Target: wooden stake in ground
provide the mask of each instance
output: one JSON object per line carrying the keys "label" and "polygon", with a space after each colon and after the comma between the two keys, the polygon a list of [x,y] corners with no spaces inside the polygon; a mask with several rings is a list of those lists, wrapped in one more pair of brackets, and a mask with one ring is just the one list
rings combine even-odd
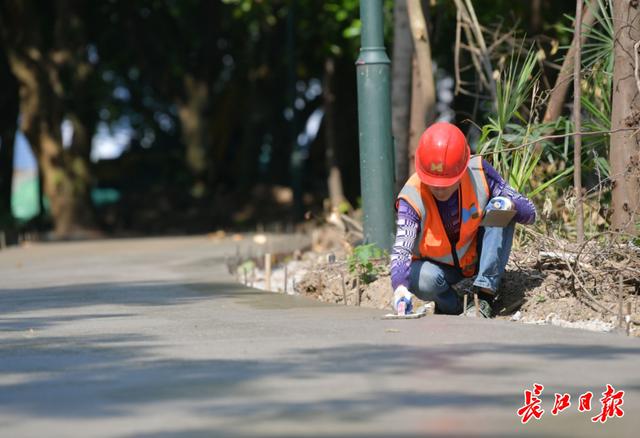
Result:
{"label": "wooden stake in ground", "polygon": [[271,274],[272,256],[270,253],[266,253],[265,256],[265,290],[270,291],[271,289]]}
{"label": "wooden stake in ground", "polygon": [[344,280],[344,276],[342,272],[340,272],[340,278],[342,291],[343,297],[343,303],[346,307],[347,303],[347,297],[345,284]]}
{"label": "wooden stake in ground", "polygon": [[627,306],[626,312],[627,314],[625,318],[626,324],[626,332],[627,336],[630,336],[631,320],[631,302],[628,302],[626,308]]}
{"label": "wooden stake in ground", "polygon": [[620,276],[619,279],[619,286],[618,290],[619,300],[619,306],[618,323],[618,327],[622,328],[624,319],[623,316],[624,311],[623,308],[623,285],[622,276]]}
{"label": "wooden stake in ground", "polygon": [[284,294],[287,294],[288,282],[288,268],[286,263],[284,266],[284,285],[283,290]]}
{"label": "wooden stake in ground", "polygon": [[480,316],[479,305],[479,301],[478,294],[474,292],[473,296],[475,308],[475,316],[479,318]]}

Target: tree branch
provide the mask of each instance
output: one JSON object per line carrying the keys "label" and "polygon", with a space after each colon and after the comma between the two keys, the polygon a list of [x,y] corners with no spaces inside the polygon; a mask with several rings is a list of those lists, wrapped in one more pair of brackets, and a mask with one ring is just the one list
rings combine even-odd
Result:
{"label": "tree branch", "polygon": [[640,46],[640,41],[637,41],[634,45],[634,51],[635,67],[634,72],[636,83],[637,88],[640,93],[640,68],[638,58],[638,50]]}
{"label": "tree branch", "polygon": [[[573,62],[576,51],[576,39],[574,38],[571,45],[567,51],[564,58],[561,69],[556,80],[554,88],[550,90],[550,93],[545,114],[543,119],[545,122],[557,120],[561,113],[567,91],[572,79],[571,63]],[[584,15],[582,22],[584,26],[591,26],[595,20],[595,15],[592,10],[594,6],[591,0],[585,4]],[[581,35],[582,38],[578,41],[584,42],[586,39],[586,35]]]}

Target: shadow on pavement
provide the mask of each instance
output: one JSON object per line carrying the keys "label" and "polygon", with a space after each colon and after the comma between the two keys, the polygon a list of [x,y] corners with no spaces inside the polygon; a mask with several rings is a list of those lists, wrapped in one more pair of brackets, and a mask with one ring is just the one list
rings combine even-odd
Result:
{"label": "shadow on pavement", "polygon": [[[15,313],[86,307],[100,305],[153,306],[163,306],[175,304],[182,304],[204,299],[262,296],[263,292],[235,283],[170,283],[166,282],[156,283],[106,283],[27,289],[6,289],[0,288],[0,324],[5,324],[5,329],[9,329],[7,320],[2,320],[4,316]],[[46,318],[40,318],[39,324],[46,324]],[[99,315],[104,317],[108,315]]]}
{"label": "shadow on pavement", "polygon": [[[189,359],[163,349],[170,341],[158,335],[133,333],[79,333],[63,336],[30,336],[28,329],[42,330],[60,324],[92,319],[137,318],[136,306],[165,306],[232,297],[263,299],[267,294],[235,284],[189,284],[95,284],[80,286],[25,290],[0,290],[0,335],[6,339],[0,344],[0,411],[25,416],[50,417],[70,419],[127,416],[154,404],[183,402],[180,407],[199,417],[223,417],[226,424],[249,421],[263,422],[295,418],[298,422],[323,416],[347,423],[359,423],[375,419],[382,412],[407,408],[502,408],[510,410],[522,400],[521,387],[511,393],[479,393],[472,388],[446,392],[429,390],[420,384],[411,392],[379,388],[373,383],[378,379],[388,379],[416,370],[416,364],[453,375],[461,372],[492,375],[514,373],[514,369],[498,361],[473,369],[456,367],[459,358],[480,355],[504,355],[536,358],[547,357],[555,363],[585,358],[602,361],[638,358],[640,348],[598,345],[542,344],[458,343],[449,345],[419,346],[356,343],[348,339],[335,341],[344,345],[328,348],[280,348],[277,355],[254,359],[226,359],[223,351],[211,352],[208,359]],[[369,375],[372,382],[369,391],[329,392],[307,401],[278,397],[272,386],[277,382],[307,390],[309,383],[322,388],[333,376],[355,375]],[[70,309],[81,310],[86,307],[113,304],[128,306],[122,312],[66,314]],[[287,329],[275,334],[267,333],[264,338],[287,345]],[[186,429],[180,436],[214,436],[216,431]],[[49,310],[50,316],[29,316],[21,313]],[[233,426],[217,432],[233,437]],[[216,336],[211,332],[196,333],[200,336]],[[174,436],[169,433],[152,436]]]}

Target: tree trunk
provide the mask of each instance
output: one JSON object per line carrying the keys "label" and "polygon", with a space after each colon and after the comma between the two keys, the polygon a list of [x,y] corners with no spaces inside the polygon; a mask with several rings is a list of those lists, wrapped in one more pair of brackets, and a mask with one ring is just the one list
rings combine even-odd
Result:
{"label": "tree trunk", "polygon": [[[611,130],[625,128],[637,128],[640,124],[640,78],[637,71],[638,67],[640,32],[640,16],[638,2],[634,0],[617,0],[613,2],[614,8],[613,20],[614,26],[614,63]],[[612,229],[621,230],[634,235],[638,234],[638,227],[640,200],[640,138],[637,131],[629,131],[614,132],[611,136],[610,154],[611,176],[613,181],[612,202]]]}
{"label": "tree trunk", "polygon": [[[64,1],[57,2],[53,5],[15,1],[2,3],[2,29],[11,68],[20,85],[20,127],[30,142],[42,173],[43,190],[49,200],[55,235],[59,237],[70,237],[80,231],[84,231],[88,224],[84,221],[85,213],[89,208],[86,193],[78,189],[72,167],[76,162],[71,163],[62,146],[61,125],[64,115],[63,96],[69,93],[60,77],[62,69],[69,68],[76,73],[73,78],[82,74],[75,70],[78,56],[83,57],[85,46],[81,27],[68,25],[70,20],[77,24],[82,22],[69,3]],[[41,25],[44,16],[53,13],[53,17],[46,18],[54,25],[50,28]]]}
{"label": "tree trunk", "polygon": [[178,113],[181,124],[182,139],[186,149],[186,163],[193,176],[194,182],[192,188],[192,196],[201,197],[206,193],[209,167],[207,149],[209,145],[208,139],[207,116],[207,111],[209,92],[207,83],[187,74],[184,79],[184,99],[178,103]]}
{"label": "tree trunk", "polygon": [[326,154],[328,173],[328,188],[330,201],[332,209],[337,209],[346,202],[343,187],[342,176],[336,155],[337,151],[335,114],[335,92],[334,88],[335,68],[335,60],[329,56],[325,61],[324,66],[324,87],[323,91],[326,146]]}
{"label": "tree trunk", "polygon": [[[33,148],[40,167],[42,171],[42,181],[43,191],[49,200],[50,210],[54,225],[54,235],[63,238],[70,237],[85,227],[77,213],[83,211],[84,205],[76,195],[74,180],[67,168],[66,158],[64,153],[60,128],[62,121],[62,113],[54,108],[58,105],[51,101],[51,93],[42,90],[48,85],[41,81],[26,81],[22,80],[20,85],[28,89],[20,94],[27,97],[21,101],[21,128]],[[27,75],[21,74],[17,76],[23,78]]]}
{"label": "tree trunk", "polygon": [[63,148],[61,132],[62,114],[60,107],[60,103],[54,95],[42,72],[36,68],[32,69],[27,68],[25,64],[15,61],[16,73],[24,89],[21,93],[21,129],[29,141],[36,155],[41,171],[43,191],[49,200],[50,210],[54,225],[54,234],[58,237],[64,238],[72,236],[83,229],[85,225],[81,219],[80,214],[86,206],[76,192],[73,175],[69,172],[67,162]]}
{"label": "tree trunk", "polygon": [[[574,40],[573,44],[576,48],[574,58],[574,100],[573,111],[574,127],[576,132],[581,132],[581,53],[582,17],[582,0],[576,0],[576,10]],[[574,190],[576,198],[576,223],[577,243],[582,246],[584,238],[584,222],[582,192],[582,178],[581,174],[582,166],[581,156],[582,144],[582,138],[580,134],[574,135]]]}
{"label": "tree trunk", "polygon": [[409,176],[410,165],[409,160],[409,138],[411,95],[411,82],[413,46],[408,19],[407,5],[405,1],[395,1],[394,6],[394,28],[392,70],[392,129],[395,142],[395,163],[396,179],[395,183],[396,193],[400,191]]}
{"label": "tree trunk", "polygon": [[[574,60],[576,49],[576,40],[574,38],[564,57],[560,72],[557,77],[553,88],[550,93],[543,121],[550,122],[557,120],[561,115],[567,93],[573,77],[573,72]],[[595,21],[595,17],[592,8],[598,7],[591,1],[583,7],[582,27],[583,31],[582,33],[581,44],[585,42],[588,27],[593,25]]]}
{"label": "tree trunk", "polygon": [[542,16],[541,12],[542,6],[542,0],[532,0],[531,5],[531,13],[529,26],[530,30],[530,34],[536,35],[540,32],[542,23]]}
{"label": "tree trunk", "polygon": [[409,135],[409,175],[415,173],[415,156],[419,139],[426,127],[426,119],[427,115],[425,102],[420,83],[416,57],[414,55],[412,65],[412,81],[411,104],[410,126]]}
{"label": "tree trunk", "polygon": [[423,96],[423,102],[425,106],[425,122],[427,126],[435,120],[436,96],[435,85],[428,31],[425,18],[420,0],[407,0],[407,7],[417,62],[417,68]]}
{"label": "tree trunk", "polygon": [[76,113],[70,113],[69,118],[73,127],[73,134],[72,143],[69,149],[65,151],[67,167],[74,182],[74,195],[79,201],[75,203],[77,210],[74,214],[77,222],[87,228],[94,228],[97,222],[91,198],[92,178],[92,167],[90,158],[92,139],[96,123],[93,117],[93,113],[89,113],[84,117]]}
{"label": "tree trunk", "polygon": [[13,220],[11,205],[14,152],[14,144],[19,106],[18,85],[17,81],[10,69],[6,54],[0,44],[0,84],[3,84],[3,91],[0,95],[0,226],[10,224]]}
{"label": "tree trunk", "polygon": [[14,154],[15,124],[12,128],[3,122],[0,128],[0,219],[0,226],[13,222],[12,206],[11,206],[13,182],[14,164]]}

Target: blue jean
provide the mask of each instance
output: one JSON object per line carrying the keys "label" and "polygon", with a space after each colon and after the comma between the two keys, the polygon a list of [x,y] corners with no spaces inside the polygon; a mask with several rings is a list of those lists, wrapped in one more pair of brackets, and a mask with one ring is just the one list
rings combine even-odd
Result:
{"label": "blue jean", "polygon": [[[435,302],[438,312],[448,314],[458,314],[462,312],[462,303],[452,286],[464,278],[460,270],[455,267],[426,260],[412,262],[410,270],[410,291],[422,300]],[[515,226],[515,221],[506,227],[481,227],[479,231],[478,242],[479,259],[478,272],[474,280],[473,285],[496,292],[506,266],[511,250]]]}

